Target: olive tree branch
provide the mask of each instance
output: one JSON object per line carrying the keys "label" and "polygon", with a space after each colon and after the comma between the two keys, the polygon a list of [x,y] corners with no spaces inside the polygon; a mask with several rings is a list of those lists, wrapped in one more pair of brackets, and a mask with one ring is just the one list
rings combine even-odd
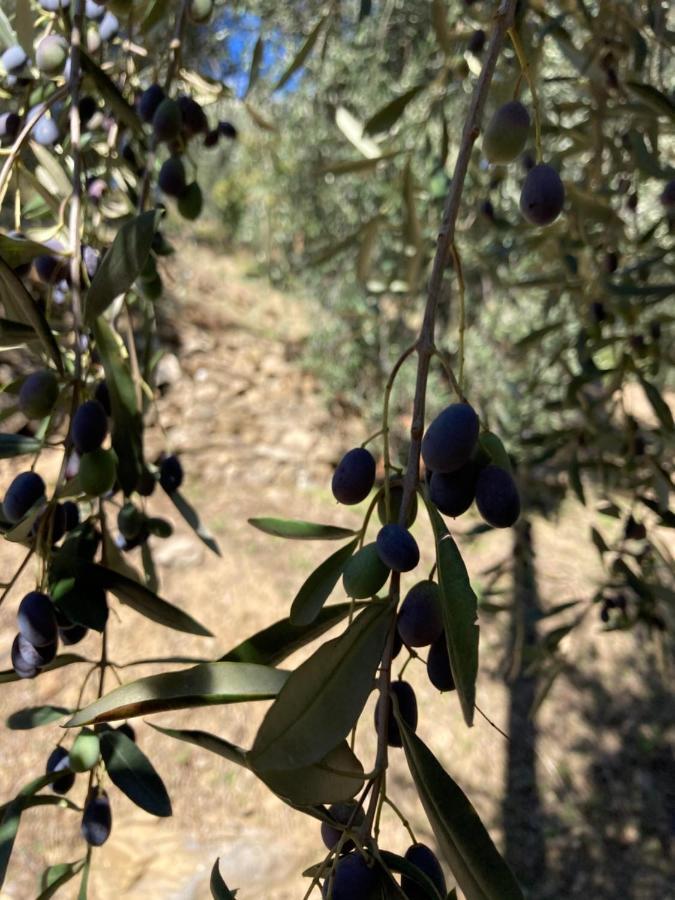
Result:
{"label": "olive tree branch", "polygon": [[[428,288],[427,298],[420,332],[415,348],[418,355],[417,373],[411,430],[411,439],[404,481],[403,495],[398,523],[405,528],[412,499],[418,484],[422,436],[424,427],[427,382],[431,358],[436,352],[434,337],[437,308],[442,294],[444,273],[451,253],[464,184],[474,143],[479,133],[483,110],[498,58],[513,20],[516,0],[501,0],[494,19],[494,25],[486,52],[484,65],[474,89],[465,121],[450,188],[446,201]],[[387,739],[389,690],[395,633],[393,626],[386,643],[378,684],[380,694],[381,710],[377,727],[376,788],[372,795],[364,827],[369,833],[377,811],[387,763]],[[400,575],[393,573],[389,595],[392,601],[398,602]]]}
{"label": "olive tree branch", "polygon": [[495,19],[482,70],[474,89],[462,134],[459,150],[445,207],[430,278],[423,320],[417,344],[418,361],[411,430],[411,440],[404,482],[403,495],[399,520],[401,526],[406,523],[410,505],[418,481],[422,434],[424,427],[426,392],[430,361],[435,351],[434,340],[436,314],[442,291],[444,274],[454,240],[456,224],[465,180],[474,143],[479,134],[483,110],[496,65],[506,34],[512,23],[516,0],[501,0]]}

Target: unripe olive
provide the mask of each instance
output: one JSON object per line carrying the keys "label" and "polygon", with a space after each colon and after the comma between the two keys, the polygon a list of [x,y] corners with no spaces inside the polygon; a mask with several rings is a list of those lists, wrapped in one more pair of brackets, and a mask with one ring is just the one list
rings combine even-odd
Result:
{"label": "unripe olive", "polygon": [[80,486],[85,493],[91,496],[99,496],[108,492],[114,485],[116,473],[116,458],[112,451],[100,448],[82,455],[80,462],[79,475]]}
{"label": "unripe olive", "polygon": [[350,558],[345,566],[343,574],[343,585],[348,596],[357,599],[365,599],[376,595],[386,582],[390,574],[390,569],[381,561],[375,542],[365,545]]}
{"label": "unripe olive", "polygon": [[515,159],[524,149],[530,126],[530,116],[524,105],[518,101],[512,101],[503,105],[495,111],[486,128],[483,140],[483,152],[489,161],[495,163],[506,163]]}
{"label": "unripe olive", "polygon": [[69,752],[70,768],[76,772],[84,772],[93,768],[97,763],[100,757],[100,747],[98,735],[88,728],[83,728],[76,738],[72,747]]}
{"label": "unripe olive", "polygon": [[182,217],[191,221],[197,219],[201,213],[203,206],[203,197],[201,189],[197,182],[191,182],[179,196],[177,204],[178,210]]}
{"label": "unripe olive", "polygon": [[193,23],[200,24],[206,22],[210,18],[213,8],[213,0],[191,0],[188,9],[188,13],[189,17]]}
{"label": "unripe olive", "polygon": [[19,394],[18,403],[20,411],[29,419],[41,419],[50,414],[58,398],[59,390],[57,378],[51,370],[40,370],[29,375],[22,384]]}
{"label": "unripe olive", "polygon": [[68,45],[64,38],[59,35],[51,34],[41,40],[36,49],[36,62],[38,67],[43,74],[53,77],[62,73],[68,56]]}
{"label": "unripe olive", "polygon": [[166,97],[159,105],[156,110],[152,120],[153,131],[157,140],[166,142],[178,137],[180,132],[181,124],[181,117],[179,105],[176,101]]}

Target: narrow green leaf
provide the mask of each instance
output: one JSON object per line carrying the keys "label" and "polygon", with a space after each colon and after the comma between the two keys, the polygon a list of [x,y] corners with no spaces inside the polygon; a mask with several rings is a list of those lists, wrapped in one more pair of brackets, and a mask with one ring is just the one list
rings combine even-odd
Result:
{"label": "narrow green leaf", "polygon": [[[57,806],[82,813],[82,808],[66,797],[59,795],[51,794],[49,795],[39,794],[25,799],[23,806],[24,811],[28,809],[43,806]],[[13,801],[0,805],[0,820],[7,809]]]}
{"label": "narrow green leaf", "polygon": [[41,450],[42,446],[42,442],[34,438],[18,434],[0,434],[0,458],[5,459],[27,454],[34,454]]}
{"label": "narrow green leaf", "polygon": [[261,66],[264,55],[264,41],[262,35],[259,35],[253,50],[247,87],[244,96],[247,97],[258,81],[260,74]]}
{"label": "narrow green leaf", "polygon": [[222,738],[200,730],[188,730],[167,728],[148,723],[156,730],[165,735],[184,742],[193,744],[203,749],[220,756],[243,767],[247,768],[246,751]]}
{"label": "narrow green leaf", "polygon": [[85,313],[86,321],[91,324],[103,313],[116,297],[127,292],[139,275],[149,256],[152,242],[161,214],[159,210],[154,209],[143,213],[126,223],[119,229],[112,245],[103,258],[95,274],[87,294]]}
{"label": "narrow green leaf", "polygon": [[370,172],[377,168],[378,164],[391,160],[404,151],[398,150],[378,155],[365,158],[349,159],[329,161],[322,163],[318,170],[318,174],[331,174],[335,175],[352,174],[362,174]]}
{"label": "narrow green leaf", "polygon": [[50,866],[43,871],[40,882],[41,893],[35,900],[48,900],[56,894],[58,890],[82,870],[85,860],[81,859],[74,862],[57,864]]}
{"label": "narrow green leaf", "polygon": [[103,98],[114,117],[125,124],[140,137],[144,136],[142,123],[136,111],[123,97],[116,85],[102,69],[82,49],[81,54],[81,64],[83,72],[93,81],[96,89],[95,93]]}
{"label": "narrow green leaf", "polygon": [[27,730],[42,726],[58,720],[64,716],[69,714],[73,711],[64,707],[45,705],[46,706],[29,707],[12,713],[6,720],[6,726],[11,730]]}
{"label": "narrow green leaf", "polygon": [[[308,767],[284,771],[266,772],[259,776],[269,788],[289,803],[302,806],[345,801],[352,798],[363,784],[363,768],[345,741],[322,760]],[[193,744],[245,768],[249,767],[246,751],[222,738],[202,731],[169,729],[153,725],[155,729],[172,738]]]}
{"label": "narrow green leaf", "polygon": [[395,709],[403,741],[403,745],[409,768],[430,824],[456,880],[467,900],[525,900],[511,871],[497,850],[471,803],[459,787],[443,769],[426,745],[407,726]]}
{"label": "narrow green leaf", "polygon": [[291,624],[295,626],[305,626],[310,624],[314,621],[333,591],[344,570],[345,565],[352,555],[358,543],[357,538],[330,556],[309,576],[300,589],[294,600],[291,608],[290,619]]}
{"label": "narrow green leaf", "polygon": [[7,349],[18,347],[29,342],[37,339],[37,335],[32,326],[22,323],[7,319],[0,319],[0,347]]}
{"label": "narrow green leaf", "polygon": [[123,358],[113,330],[102,318],[98,318],[93,327],[94,336],[104,369],[110,396],[113,422],[112,443],[118,458],[117,475],[125,494],[130,494],[135,488],[142,471],[143,459],[142,441],[143,427],[142,417],[137,404],[135,387],[128,364]]}
{"label": "narrow green leaf", "polygon": [[64,727],[74,727],[86,724],[114,721],[152,713],[177,709],[271,699],[276,698],[289,673],[268,667],[241,663],[218,662],[198,665],[189,669],[148,676],[118,687],[78,712],[66,723]]}
{"label": "narrow green leaf", "polygon": [[479,437],[479,443],[481,447],[488,455],[493,463],[509,472],[512,471],[511,463],[507,452],[500,438],[492,432],[488,431],[483,431]]}
{"label": "narrow green leaf", "polygon": [[145,617],[169,628],[185,633],[203,636],[212,636],[212,633],[187,613],[163,599],[143,585],[121,574],[94,563],[85,563],[82,570],[103,587],[117,596],[120,601]]}
{"label": "narrow green leaf", "polygon": [[26,785],[12,801],[5,805],[0,825],[0,888],[4,882],[14,843],[19,828],[21,815],[29,799],[40,790],[50,784],[58,777],[58,773],[53,773],[35,779]]}
{"label": "narrow green leaf", "polygon": [[217,858],[212,868],[210,878],[210,889],[213,900],[236,900],[236,891],[230,891],[223,879],[220,873],[219,866],[219,858]]}
{"label": "narrow green leaf", "polygon": [[427,85],[420,83],[392,100],[374,114],[366,123],[364,127],[364,133],[372,136],[388,130],[395,124],[402,115],[407,107]]}
{"label": "narrow green leaf", "polygon": [[[58,656],[51,662],[44,666],[41,671],[49,671],[67,666],[74,663],[87,662],[91,661],[77,654],[71,653],[66,653]],[[13,669],[0,671],[0,684],[13,682],[21,680]]]}
{"label": "narrow green leaf", "polygon": [[300,49],[275,86],[274,85],[273,91],[279,90],[286,85],[292,76],[302,67],[312,51],[320,35],[324,25],[328,18],[327,15],[319,19]]}
{"label": "narrow green leaf", "polygon": [[87,900],[88,894],[88,887],[91,859],[91,857],[88,853],[82,871],[82,876],[78,893],[77,900]]}
{"label": "narrow green leaf", "polygon": [[[221,661],[234,661],[256,663],[264,665],[275,665],[303,646],[317,638],[348,616],[352,608],[352,603],[342,603],[323,608],[311,624],[304,626],[294,626],[288,618],[279,621],[255,634],[238,645],[221,657]],[[357,603],[354,607],[355,611],[365,604]]]}
{"label": "narrow green leaf", "polygon": [[26,289],[22,282],[6,262],[0,258],[0,293],[6,314],[15,322],[31,326],[44,347],[46,353],[54,362],[59,372],[63,374],[64,370],[60,351],[51,329],[42,311]]}
{"label": "narrow green leaf", "polygon": [[652,407],[661,424],[666,431],[673,431],[675,424],[672,411],[667,403],[663,398],[656,386],[651,383],[640,374],[639,379],[648,401]]}
{"label": "narrow green leaf", "polygon": [[458,549],[439,513],[433,506],[427,505],[436,543],[436,552],[443,619],[452,673],[465,720],[470,727],[473,723],[475,696],[475,688],[478,666],[479,629],[477,623],[477,598],[471,587],[466,568]]}
{"label": "narrow green leaf", "polygon": [[132,802],[149,813],[159,817],[166,817],[172,815],[171,802],[162,780],[149,760],[136,744],[125,734],[115,729],[100,733],[100,747],[106,770],[112,781]]}
{"label": "narrow green leaf", "polygon": [[170,8],[170,0],[152,0],[148,8],[141,25],[141,30],[143,34],[147,33],[167,16]]}
{"label": "narrow green leaf", "polygon": [[53,253],[48,246],[25,238],[16,238],[3,234],[0,237],[0,256],[12,269],[23,264],[30,262],[37,256]]}
{"label": "narrow green leaf", "polygon": [[341,540],[345,538],[354,536],[357,532],[347,529],[334,526],[317,524],[296,520],[287,520],[269,517],[248,518],[249,524],[266,533],[275,536],[289,539],[304,540]]}
{"label": "narrow green leaf", "polygon": [[320,760],[346,737],[360,714],[373,687],[375,675],[395,612],[391,604],[371,601],[342,635],[322,645],[312,656],[290,675],[277,699],[268,711],[261,725],[249,756],[252,767],[256,773],[305,767]]}
{"label": "narrow green leaf", "polygon": [[5,47],[9,47],[17,43],[17,36],[5,12],[0,7],[0,40]]}
{"label": "narrow green leaf", "polygon": [[663,93],[651,85],[631,80],[625,82],[625,85],[631,93],[658,115],[663,115],[675,121],[675,104]]}
{"label": "narrow green leaf", "polygon": [[197,512],[179,491],[173,491],[168,495],[183,518],[207,547],[218,556],[222,555],[219,547],[216,541],[201,522]]}

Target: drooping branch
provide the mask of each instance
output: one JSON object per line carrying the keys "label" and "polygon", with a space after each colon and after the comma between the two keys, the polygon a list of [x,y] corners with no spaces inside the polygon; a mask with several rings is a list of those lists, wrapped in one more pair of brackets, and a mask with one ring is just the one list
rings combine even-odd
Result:
{"label": "drooping branch", "polygon": [[417,344],[418,361],[411,430],[411,439],[404,481],[403,497],[400,512],[400,524],[405,525],[418,480],[421,443],[424,426],[426,402],[426,390],[430,362],[434,352],[434,339],[436,315],[442,291],[444,275],[451,253],[464,184],[474,143],[479,134],[483,110],[498,58],[503,46],[506,35],[513,21],[516,0],[502,0],[496,14],[493,28],[486,51],[483,67],[474,89],[465,121],[458,154],[445,207],[430,278],[423,321]]}

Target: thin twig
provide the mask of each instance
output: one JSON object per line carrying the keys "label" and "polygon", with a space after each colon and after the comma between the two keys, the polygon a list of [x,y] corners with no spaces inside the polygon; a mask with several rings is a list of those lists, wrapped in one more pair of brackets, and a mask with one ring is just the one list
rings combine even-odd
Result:
{"label": "thin twig", "polygon": [[417,377],[413,408],[413,419],[411,427],[411,438],[399,522],[405,525],[418,478],[421,443],[424,426],[427,384],[430,360],[434,351],[434,338],[436,314],[442,291],[444,275],[453,242],[463,189],[474,142],[478,138],[483,110],[498,58],[507,32],[513,20],[516,0],[502,0],[495,16],[495,23],[486,52],[484,65],[473,92],[463,130],[458,154],[446,203],[430,279],[424,316],[417,345],[418,358]]}

